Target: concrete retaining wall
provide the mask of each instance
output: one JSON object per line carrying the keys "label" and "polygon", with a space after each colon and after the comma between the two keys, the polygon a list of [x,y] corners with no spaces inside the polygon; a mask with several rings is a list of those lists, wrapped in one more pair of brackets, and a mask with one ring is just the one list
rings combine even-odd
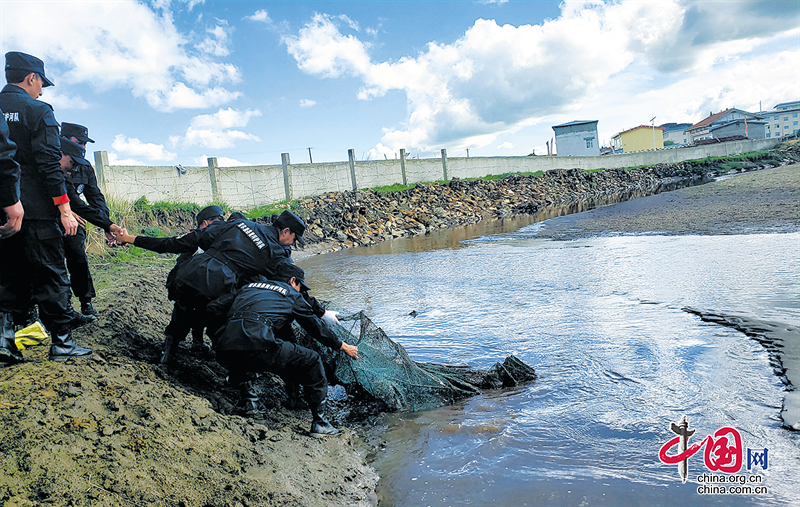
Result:
{"label": "concrete retaining wall", "polygon": [[122,201],[133,201],[143,197],[150,201],[193,202],[203,205],[213,202],[224,202],[236,209],[249,209],[286,200],[348,190],[421,182],[473,178],[519,172],[532,172],[574,168],[586,170],[644,166],[712,157],[721,157],[768,149],[780,144],[780,138],[739,141],[701,146],[588,157],[494,157],[448,158],[444,149],[440,158],[422,159],[404,159],[404,149],[399,160],[355,161],[353,150],[349,150],[348,160],[343,162],[291,164],[288,155],[284,153],[282,165],[232,167],[218,168],[216,158],[209,158],[209,167],[185,167],[183,172],[172,166],[109,166],[106,152],[95,152],[96,170],[101,187],[108,197]]}

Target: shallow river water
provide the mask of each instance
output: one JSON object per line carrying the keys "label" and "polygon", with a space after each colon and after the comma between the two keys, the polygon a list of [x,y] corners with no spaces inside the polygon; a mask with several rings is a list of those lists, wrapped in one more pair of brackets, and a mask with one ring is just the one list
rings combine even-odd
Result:
{"label": "shallow river water", "polygon": [[[416,360],[488,368],[512,353],[535,368],[539,377],[533,384],[512,390],[489,392],[437,410],[383,416],[375,430],[386,443],[373,462],[381,477],[378,489],[380,506],[661,505],[800,505],[800,435],[781,428],[780,413],[784,389],[761,345],[740,332],[704,322],[681,309],[686,306],[800,325],[800,234],[773,234],[734,236],[629,236],[592,238],[563,242],[533,238],[542,224],[506,221],[314,257],[301,262],[316,296],[352,310],[362,309]],[[734,475],[708,469],[703,448],[688,460],[688,480],[683,484],[676,465],[661,463],[658,450],[675,435],[669,428],[685,415],[695,432],[690,445],[727,426],[741,434],[744,462],[750,448],[758,458],[767,449],[767,469],[758,461]],[[742,494],[701,494],[703,476],[730,477],[767,489],[765,495],[743,489]]]}

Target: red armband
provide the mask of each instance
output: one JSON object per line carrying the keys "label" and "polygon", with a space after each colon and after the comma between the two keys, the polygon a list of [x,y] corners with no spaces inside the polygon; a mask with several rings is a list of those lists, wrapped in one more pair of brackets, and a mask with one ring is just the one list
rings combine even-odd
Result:
{"label": "red armband", "polygon": [[70,201],[67,194],[66,193],[61,196],[57,197],[53,197],[53,201],[56,206],[58,206],[62,204],[70,202]]}

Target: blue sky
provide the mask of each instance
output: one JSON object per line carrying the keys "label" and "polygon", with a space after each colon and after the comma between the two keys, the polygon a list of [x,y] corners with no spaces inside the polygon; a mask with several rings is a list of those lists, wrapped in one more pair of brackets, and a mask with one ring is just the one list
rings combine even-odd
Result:
{"label": "blue sky", "polygon": [[354,149],[358,160],[395,158],[402,147],[413,157],[438,156],[443,147],[452,156],[520,156],[546,153],[546,142],[553,137],[552,126],[575,120],[597,120],[601,143],[607,146],[613,134],[642,124],[698,121],[729,106],[754,111],[800,99],[800,4],[797,0],[721,1],[650,0],[588,1],[353,1],[291,2],[168,0],[58,1],[0,0],[0,50],[28,52],[43,59],[47,75],[57,86],[45,89],[42,100],[53,105],[58,120],[87,125],[95,142],[89,149],[108,151],[111,164],[205,166],[210,155],[218,158],[221,165],[281,164],[281,153],[288,152],[293,163],[314,162],[347,160],[347,149]]}

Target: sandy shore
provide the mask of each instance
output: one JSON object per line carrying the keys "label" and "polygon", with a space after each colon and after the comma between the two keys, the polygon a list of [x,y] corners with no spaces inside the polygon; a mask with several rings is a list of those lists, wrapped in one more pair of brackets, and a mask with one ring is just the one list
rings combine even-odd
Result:
{"label": "sandy shore", "polygon": [[662,234],[673,235],[696,234],[705,235],[800,231],[800,164],[734,175],[712,183],[658,194],[592,210],[587,212],[555,218],[545,222],[545,228],[538,236],[566,240],[589,236],[631,234]]}

